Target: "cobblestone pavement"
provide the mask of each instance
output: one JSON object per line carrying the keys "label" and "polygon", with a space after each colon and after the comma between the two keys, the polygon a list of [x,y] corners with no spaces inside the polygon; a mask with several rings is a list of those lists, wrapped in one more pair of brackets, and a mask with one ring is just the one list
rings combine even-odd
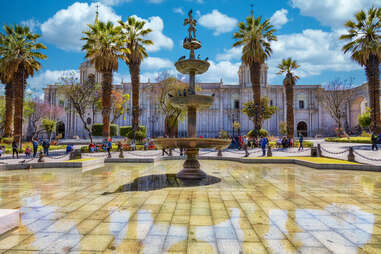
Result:
{"label": "cobblestone pavement", "polygon": [[[297,165],[255,165],[221,161],[201,161],[201,165],[207,174],[220,178],[220,182],[207,186],[189,187],[181,186],[166,188],[168,181],[144,182],[147,176],[165,176],[178,172],[182,161],[163,161],[153,164],[108,164],[104,168],[84,173],[74,169],[59,169],[24,171],[0,171],[0,209],[21,209],[21,224],[18,228],[0,236],[0,253],[181,253],[199,254],[218,253],[240,254],[245,253],[347,253],[381,253],[381,176],[376,172],[331,171],[318,171]],[[127,191],[104,195],[104,192],[112,192],[137,181],[143,187],[162,183],[162,188],[151,191]]]}

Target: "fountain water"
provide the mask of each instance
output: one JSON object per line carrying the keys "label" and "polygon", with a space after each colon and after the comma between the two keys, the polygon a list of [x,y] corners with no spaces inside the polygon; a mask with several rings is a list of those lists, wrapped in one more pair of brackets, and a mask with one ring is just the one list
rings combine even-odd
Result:
{"label": "fountain water", "polygon": [[222,149],[230,144],[230,140],[222,139],[198,138],[196,134],[197,110],[201,108],[208,108],[212,105],[214,100],[213,96],[203,95],[196,94],[195,79],[196,74],[201,74],[206,73],[210,65],[207,59],[202,60],[198,57],[196,60],[194,51],[202,47],[201,42],[196,39],[196,29],[197,21],[193,19],[192,10],[188,13],[189,17],[184,21],[184,25],[189,25],[188,31],[189,35],[183,40],[183,47],[190,51],[189,58],[181,57],[175,64],[176,68],[180,73],[189,75],[189,86],[187,90],[179,93],[175,96],[170,98],[170,101],[174,106],[187,108],[188,114],[187,113],[188,119],[187,138],[163,138],[155,139],[155,143],[160,147],[165,148],[181,148],[185,149],[186,159],[183,166],[184,168],[177,175],[178,178],[185,179],[201,179],[206,177],[206,175],[200,168],[200,164],[197,158],[200,148],[215,148]]}

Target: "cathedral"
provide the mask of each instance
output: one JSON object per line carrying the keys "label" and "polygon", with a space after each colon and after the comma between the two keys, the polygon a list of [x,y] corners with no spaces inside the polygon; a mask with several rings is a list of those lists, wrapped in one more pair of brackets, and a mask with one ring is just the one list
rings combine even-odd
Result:
{"label": "cathedral", "polygon": [[[217,137],[222,129],[231,135],[233,131],[233,122],[240,122],[240,133],[243,135],[253,128],[253,121],[246,116],[242,111],[243,104],[253,99],[249,68],[242,63],[237,74],[239,78],[239,84],[225,84],[222,79],[215,83],[197,83],[201,90],[200,94],[215,94],[214,104],[208,109],[199,111],[197,115],[197,135],[205,137]],[[321,85],[308,85],[296,84],[294,94],[295,133],[301,133],[305,136],[312,137],[333,135],[336,126],[335,122],[319,101],[317,94],[323,89]],[[157,96],[158,92],[158,84],[149,82],[140,84],[140,107],[141,111],[139,123],[147,127],[147,137],[156,137],[164,135],[164,123],[165,115],[161,112]],[[59,93],[60,85],[54,84],[44,88],[44,101],[54,105],[59,105],[65,107],[65,113],[57,124],[57,133],[66,138],[77,136],[85,138],[87,135],[78,116],[74,112],[69,101]],[[280,135],[279,125],[282,121],[286,121],[286,97],[283,85],[274,85],[268,84],[267,72],[269,67],[263,65],[261,71],[261,90],[262,96],[268,96],[270,105],[276,106],[279,110],[269,119],[264,121],[263,128],[267,129],[271,135]],[[353,99],[347,103],[344,127],[353,130],[358,129],[358,116],[366,110],[368,98],[367,83],[353,89]],[[83,62],[80,67],[80,80],[81,84],[86,81],[89,74],[95,74],[96,82],[101,82],[101,76],[89,62]],[[102,116],[100,112],[88,112],[86,119],[89,124],[102,122]],[[131,114],[127,113],[115,122],[120,126],[131,126]],[[114,89],[118,89],[128,94],[132,93],[131,83],[113,84]],[[187,118],[183,122],[179,122],[178,130],[179,136],[186,136]],[[130,99],[127,106],[127,112],[131,112],[132,102]]]}

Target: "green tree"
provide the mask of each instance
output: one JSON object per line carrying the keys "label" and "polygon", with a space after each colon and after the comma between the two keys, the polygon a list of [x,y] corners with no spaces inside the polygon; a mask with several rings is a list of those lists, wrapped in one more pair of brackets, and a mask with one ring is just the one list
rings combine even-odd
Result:
{"label": "green tree", "polygon": [[178,122],[184,120],[186,113],[186,109],[182,107],[177,107],[170,102],[170,96],[176,96],[178,91],[182,91],[187,88],[187,85],[173,77],[169,76],[169,74],[165,72],[159,74],[159,77],[156,79],[159,83],[159,92],[158,92],[160,107],[165,116],[165,134],[169,137],[173,137],[177,136],[178,132]]}
{"label": "green tree", "polygon": [[[260,16],[256,18],[253,16],[246,17],[246,23],[242,22],[238,23],[239,31],[234,33],[234,37],[236,40],[232,47],[242,46],[242,62],[250,67],[250,79],[252,84],[254,104],[258,105],[257,107],[261,108],[261,87],[260,89],[261,66],[265,63],[266,59],[270,57],[272,52],[270,41],[275,41],[278,39],[274,34],[275,30],[271,24],[269,19],[265,19],[262,23],[262,17]],[[261,129],[262,120],[259,116],[254,124],[257,130]]]}
{"label": "green tree", "polygon": [[34,75],[36,71],[40,70],[41,66],[37,59],[47,59],[47,55],[41,54],[39,50],[46,49],[46,46],[36,41],[40,38],[40,34],[35,34],[30,31],[29,27],[17,25],[12,26],[4,25],[5,34],[0,34],[0,60],[2,72],[6,75],[5,80],[12,80],[12,84],[14,91],[14,103],[15,107],[14,114],[14,134],[15,140],[19,143],[19,147],[21,148],[23,113],[24,94],[26,83],[26,79]]}
{"label": "green tree", "polygon": [[359,124],[361,127],[366,129],[370,127],[371,123],[371,111],[368,107],[367,111],[362,114],[359,115],[358,120]]}
{"label": "green tree", "polygon": [[280,72],[276,73],[280,75],[285,73],[286,75],[283,81],[283,84],[285,88],[286,92],[286,101],[287,107],[286,112],[287,126],[286,124],[287,130],[287,137],[290,139],[294,137],[294,87],[296,82],[299,78],[298,76],[293,73],[293,71],[300,67],[295,60],[290,59],[292,58],[288,58],[282,60],[281,64],[278,65],[279,71]]}
{"label": "green tree", "polygon": [[246,114],[249,118],[253,120],[254,125],[254,127],[256,122],[256,118],[260,118],[262,122],[263,121],[267,119],[270,119],[274,113],[276,113],[279,109],[275,106],[273,106],[269,104],[269,100],[267,96],[261,98],[261,108],[258,107],[256,103],[253,102],[255,101],[249,101],[243,104],[243,107],[242,112]]}
{"label": "green tree", "polygon": [[93,25],[89,24],[90,31],[85,31],[82,33],[86,36],[81,39],[87,41],[83,47],[82,50],[86,51],[86,57],[95,67],[96,71],[102,74],[102,106],[103,128],[103,137],[110,137],[110,124],[111,102],[113,72],[118,70],[118,60],[121,56],[122,53],[127,52],[127,50],[122,48],[123,44],[122,35],[120,26],[114,26],[112,22],[108,22],[106,23],[96,20]]}
{"label": "green tree", "polygon": [[367,11],[362,10],[355,14],[355,20],[349,20],[345,23],[345,27],[348,29],[347,33],[340,36],[340,39],[349,42],[343,46],[342,50],[346,53],[350,52],[352,59],[362,66],[364,66],[368,82],[369,104],[372,112],[371,113],[372,125],[375,130],[373,131],[381,131],[380,106],[379,98],[380,98],[379,68],[381,57],[381,8],[372,8]]}
{"label": "green tree", "polygon": [[43,118],[41,124],[41,129],[45,131],[48,135],[49,142],[51,140],[51,136],[54,132],[55,134],[56,126],[56,121],[47,118]]}
{"label": "green tree", "polygon": [[127,21],[128,22],[119,21],[120,26],[122,27],[123,39],[125,46],[128,50],[124,55],[124,62],[128,65],[131,77],[132,89],[132,122],[133,132],[135,133],[139,125],[139,116],[140,112],[139,107],[139,96],[140,74],[140,66],[144,58],[148,56],[147,52],[145,47],[149,45],[153,45],[153,41],[145,39],[145,38],[152,30],[148,28],[145,28],[145,21],[141,21],[137,19],[133,16],[130,16]]}
{"label": "green tree", "polygon": [[[5,84],[5,115],[4,120],[2,120],[3,125],[4,133],[3,132],[4,137],[11,137],[12,135],[13,123],[14,100],[14,90],[12,84],[12,80],[7,80],[6,76],[8,76],[4,73],[2,73],[2,64],[0,61],[0,82],[4,84]],[[1,35],[0,38],[1,40]]]}

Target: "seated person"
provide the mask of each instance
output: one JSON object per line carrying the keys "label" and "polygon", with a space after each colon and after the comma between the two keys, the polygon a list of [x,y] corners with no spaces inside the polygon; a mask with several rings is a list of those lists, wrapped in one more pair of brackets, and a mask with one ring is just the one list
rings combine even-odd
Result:
{"label": "seated person", "polygon": [[73,151],[73,147],[70,143],[68,146],[67,144],[66,151],[67,154]]}
{"label": "seated person", "polygon": [[136,145],[134,141],[132,140],[130,144],[130,147],[132,151],[135,151],[136,149]]}
{"label": "seated person", "polygon": [[28,145],[25,150],[25,152],[26,158],[30,158],[31,154],[31,149]]}
{"label": "seated person", "polygon": [[144,143],[144,150],[148,150],[149,144],[147,140],[145,138]]}
{"label": "seated person", "polygon": [[280,137],[276,142],[276,147],[279,148],[282,146],[282,140]]}
{"label": "seated person", "polygon": [[92,143],[90,144],[89,145],[89,152],[91,152],[91,153],[96,151],[96,146]]}

